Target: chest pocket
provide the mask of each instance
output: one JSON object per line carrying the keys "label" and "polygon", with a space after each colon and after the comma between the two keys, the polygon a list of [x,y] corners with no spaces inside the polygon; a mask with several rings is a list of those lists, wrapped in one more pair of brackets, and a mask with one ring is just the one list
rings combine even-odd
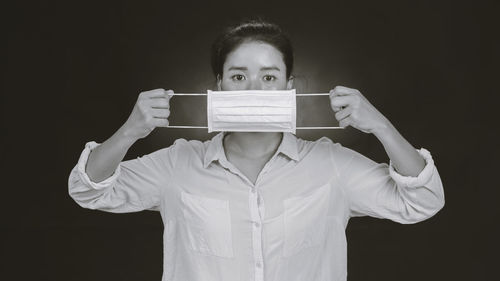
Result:
{"label": "chest pocket", "polygon": [[330,191],[330,186],[327,184],[317,189],[311,194],[304,196],[291,197],[284,200],[284,236],[285,234],[283,255],[287,257],[291,256],[305,249],[320,245],[324,242],[326,229],[326,221]]}
{"label": "chest pocket", "polygon": [[188,193],[182,191],[181,198],[183,203],[182,208],[187,230],[187,236],[190,248],[194,251],[203,254],[211,255],[228,258],[233,257],[231,221],[229,205],[229,200],[214,199]]}

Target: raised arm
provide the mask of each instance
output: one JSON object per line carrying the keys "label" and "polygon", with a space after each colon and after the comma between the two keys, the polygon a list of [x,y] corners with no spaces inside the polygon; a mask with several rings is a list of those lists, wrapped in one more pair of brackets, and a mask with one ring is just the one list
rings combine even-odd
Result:
{"label": "raised arm", "polygon": [[158,89],[141,93],[128,120],[116,133],[103,143],[88,142],[80,156],[79,161],[70,174],[68,185],[70,196],[82,207],[112,212],[131,212],[146,209],[155,209],[159,206],[160,186],[164,185],[165,176],[170,168],[172,156],[172,147],[165,149],[128,161],[122,161],[128,150],[135,141],[148,135],[154,128],[168,125],[169,107],[169,97],[172,92]]}
{"label": "raised arm", "polygon": [[124,157],[128,150],[137,140],[146,136],[157,127],[163,127],[168,125],[169,107],[169,102],[171,91],[165,91],[162,89],[147,91],[140,94],[131,114],[127,120],[120,129],[101,145],[92,150],[88,160],[86,170],[91,180],[98,182],[110,177]]}
{"label": "raised arm", "polygon": [[330,92],[331,105],[340,126],[351,126],[367,133],[373,133],[383,145],[390,160],[390,165],[377,163],[353,151],[349,152],[352,156],[348,166],[344,164],[344,172],[346,192],[351,201],[352,216],[368,215],[381,218],[388,218],[403,223],[413,223],[426,219],[433,215],[444,206],[444,195],[442,183],[429,151],[424,149],[416,150],[396,129],[358,90],[345,87],[338,86]]}
{"label": "raised arm", "polygon": [[414,148],[396,129],[388,119],[384,116],[363,96],[359,90],[340,86],[336,87],[330,91],[331,104],[332,108],[335,112],[335,116],[341,127],[351,126],[366,133],[373,133],[383,145],[395,169],[404,176],[416,176],[421,172],[425,165],[424,158],[419,155]]}

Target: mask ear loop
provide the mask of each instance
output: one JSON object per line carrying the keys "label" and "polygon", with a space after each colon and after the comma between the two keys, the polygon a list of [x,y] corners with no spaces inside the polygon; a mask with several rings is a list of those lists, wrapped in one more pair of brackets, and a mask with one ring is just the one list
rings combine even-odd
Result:
{"label": "mask ear loop", "polygon": [[[345,129],[345,127],[335,126],[322,126],[318,127],[296,127],[297,130],[313,130],[332,129]],[[198,129],[208,129],[208,126],[186,126],[168,125],[167,128],[179,128]],[[171,94],[171,96],[207,96],[207,94],[205,93],[173,93],[175,94]],[[309,93],[305,94],[296,94],[296,96],[328,96],[331,94],[327,93]]]}
{"label": "mask ear loop", "polygon": [[[297,130],[315,130],[332,129],[345,129],[345,127],[335,126],[321,126],[317,127],[296,127]],[[309,93],[305,94],[296,94],[296,96],[328,96],[331,94],[327,93]]]}
{"label": "mask ear loop", "polygon": [[[208,129],[208,126],[186,126],[172,125],[168,125],[167,128],[174,128],[193,129]],[[174,93],[169,96],[205,96],[208,94],[204,93]]]}

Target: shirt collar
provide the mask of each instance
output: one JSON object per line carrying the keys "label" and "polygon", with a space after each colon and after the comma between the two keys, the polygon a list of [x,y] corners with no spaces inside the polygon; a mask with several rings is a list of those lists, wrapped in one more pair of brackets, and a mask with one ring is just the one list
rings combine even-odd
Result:
{"label": "shirt collar", "polygon": [[[214,161],[223,158],[225,159],[225,156],[223,148],[223,140],[227,132],[221,132],[213,137],[208,145],[205,155],[204,160],[204,167],[206,168]],[[276,154],[282,153],[291,159],[299,162],[299,157],[297,144],[297,140],[296,136],[289,132],[285,132],[284,131],[282,141],[279,146]]]}
{"label": "shirt collar", "polygon": [[282,141],[279,147],[278,148],[278,153],[282,153],[288,157],[293,160],[298,161],[300,160],[298,150],[297,137],[293,134],[288,132],[284,132]]}
{"label": "shirt collar", "polygon": [[221,132],[213,137],[209,143],[207,149],[205,153],[204,162],[204,168],[208,167],[210,163],[221,158],[221,152],[223,152],[223,139],[226,132]]}

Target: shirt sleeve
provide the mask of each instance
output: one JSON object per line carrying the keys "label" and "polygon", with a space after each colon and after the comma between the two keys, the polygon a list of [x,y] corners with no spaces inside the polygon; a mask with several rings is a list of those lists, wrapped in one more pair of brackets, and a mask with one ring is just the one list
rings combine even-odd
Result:
{"label": "shirt sleeve", "polygon": [[162,190],[170,181],[175,160],[174,149],[175,144],[169,147],[138,158],[121,162],[111,176],[104,180],[99,182],[93,182],[86,172],[86,166],[90,152],[100,144],[92,141],[86,143],[85,147],[81,154],[77,164],[71,171],[68,182],[68,189],[70,197],[78,204],[82,207],[90,209],[105,211],[115,213],[122,213],[135,212],[145,210],[152,210],[159,211],[160,201]]}
{"label": "shirt sleeve", "polygon": [[340,180],[349,203],[350,217],[365,216],[388,219],[405,224],[416,223],[428,219],[444,207],[444,190],[439,174],[429,151],[423,148],[416,151],[425,159],[426,165],[417,177],[400,175],[394,168],[392,164],[378,163],[354,151],[339,145],[336,153],[345,157],[339,157],[348,160],[343,164],[339,162]]}

